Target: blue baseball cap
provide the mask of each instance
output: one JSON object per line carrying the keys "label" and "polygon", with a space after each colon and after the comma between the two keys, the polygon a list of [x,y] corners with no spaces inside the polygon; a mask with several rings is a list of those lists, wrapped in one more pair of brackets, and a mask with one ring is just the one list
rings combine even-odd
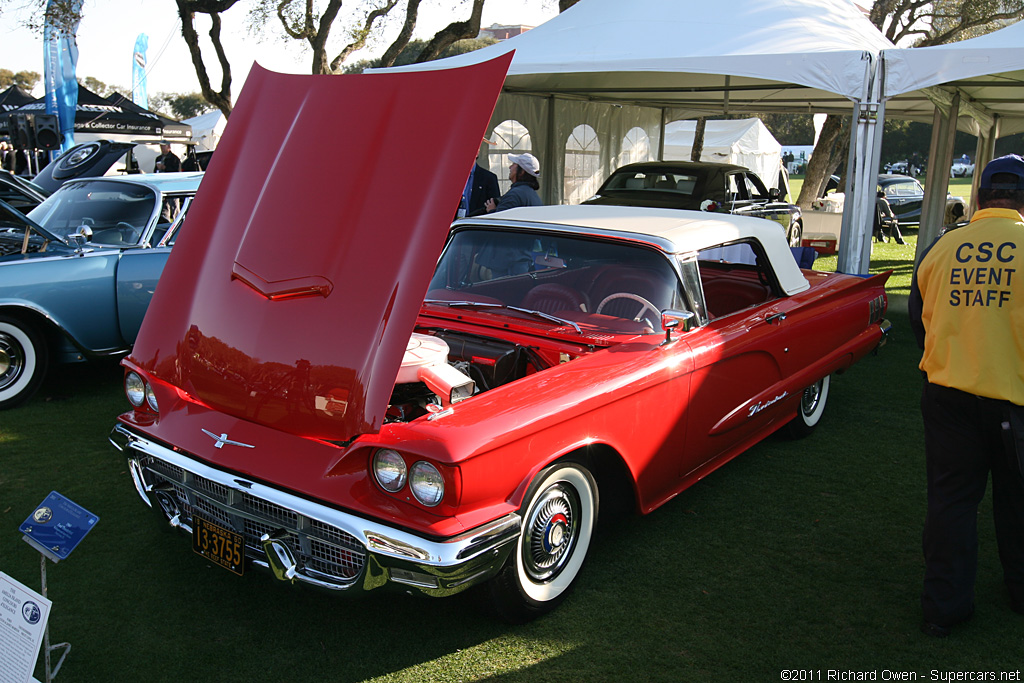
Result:
{"label": "blue baseball cap", "polygon": [[[1024,190],[1024,158],[1015,154],[1011,154],[993,160],[986,165],[981,177],[979,187],[983,189],[1004,190]],[[997,174],[1007,174],[1016,176],[1016,181],[1011,183],[1006,182],[992,183],[992,177]]]}

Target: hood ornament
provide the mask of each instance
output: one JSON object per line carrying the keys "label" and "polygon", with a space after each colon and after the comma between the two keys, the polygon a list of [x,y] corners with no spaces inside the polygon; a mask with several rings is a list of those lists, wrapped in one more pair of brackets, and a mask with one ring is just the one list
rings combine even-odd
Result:
{"label": "hood ornament", "polygon": [[203,433],[207,435],[215,440],[215,448],[219,449],[226,445],[238,446],[248,448],[254,448],[254,445],[252,445],[228,439],[228,435],[226,434],[217,435],[205,429],[202,429]]}

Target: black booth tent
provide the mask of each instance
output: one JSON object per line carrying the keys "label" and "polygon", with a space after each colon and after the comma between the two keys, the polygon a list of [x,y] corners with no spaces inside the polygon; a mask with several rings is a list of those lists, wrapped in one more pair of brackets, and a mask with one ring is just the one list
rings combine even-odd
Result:
{"label": "black booth tent", "polygon": [[0,115],[14,110],[35,100],[30,94],[26,93],[16,84],[12,84],[9,88],[0,93]]}
{"label": "black booth tent", "polygon": [[[74,133],[89,133],[98,136],[124,135],[133,138],[149,138],[175,140],[183,142],[190,140],[191,128],[187,124],[183,124],[138,106],[123,96],[116,93],[109,98],[104,98],[79,84],[78,101],[75,118]],[[45,114],[45,99],[41,98],[25,104],[12,112],[30,114]]]}

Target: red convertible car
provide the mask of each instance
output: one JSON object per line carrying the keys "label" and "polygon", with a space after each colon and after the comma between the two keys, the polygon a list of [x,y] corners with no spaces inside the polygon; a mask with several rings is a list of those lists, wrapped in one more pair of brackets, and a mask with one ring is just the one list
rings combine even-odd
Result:
{"label": "red convertible car", "polygon": [[[880,345],[886,336],[884,276],[866,278],[799,270],[780,229],[769,221],[733,215],[615,206],[559,206],[516,209],[449,225],[505,66],[487,64],[455,72],[318,78],[252,73],[190,214],[191,227],[172,254],[132,354],[124,362],[130,411],[121,416],[110,439],[125,455],[137,491],[155,512],[191,537],[194,552],[238,575],[260,566],[281,579],[349,594],[388,588],[443,597],[475,586],[502,618],[524,622],[563,601],[581,572],[600,513],[618,502],[647,513],[781,427],[805,435],[821,420],[831,377]],[[407,148],[408,136],[390,134],[395,124],[431,131],[420,185],[392,192],[389,158]],[[295,161],[310,157],[304,146],[346,150],[335,172],[296,173]],[[267,141],[282,142],[279,156],[267,153]],[[298,102],[288,122],[281,102]]]}

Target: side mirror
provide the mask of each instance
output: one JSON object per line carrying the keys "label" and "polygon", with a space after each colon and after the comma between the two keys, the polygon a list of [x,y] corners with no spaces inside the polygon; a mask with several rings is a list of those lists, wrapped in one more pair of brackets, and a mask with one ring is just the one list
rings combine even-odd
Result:
{"label": "side mirror", "polygon": [[690,311],[664,310],[662,313],[662,327],[666,333],[666,337],[662,345],[667,344],[672,342],[672,331],[678,329],[683,332],[687,332],[696,327],[697,323],[696,315]]}
{"label": "side mirror", "polygon": [[83,224],[78,227],[76,231],[68,236],[68,243],[80,248],[90,241],[93,235],[93,230],[87,225]]}
{"label": "side mirror", "polygon": [[779,201],[782,196],[782,191],[778,188],[768,188],[768,196],[771,201]]}

